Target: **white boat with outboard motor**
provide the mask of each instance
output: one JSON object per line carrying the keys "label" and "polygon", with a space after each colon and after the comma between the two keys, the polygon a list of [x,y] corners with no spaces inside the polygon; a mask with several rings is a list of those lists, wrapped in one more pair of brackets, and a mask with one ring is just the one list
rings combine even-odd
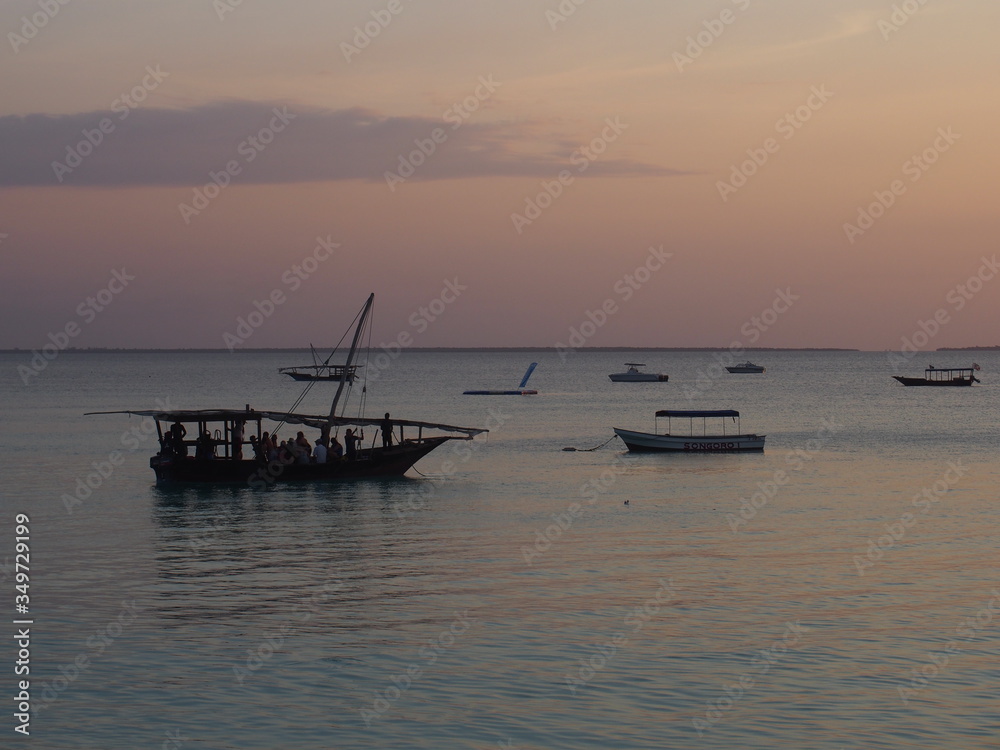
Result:
{"label": "white boat with outboard motor", "polygon": [[638,368],[647,366],[642,363],[625,363],[627,370],[623,373],[614,373],[609,375],[610,380],[614,382],[668,382],[669,376],[665,374],[641,372]]}
{"label": "white boat with outboard motor", "polygon": [[748,361],[744,363],[732,366],[727,366],[726,369],[729,373],[736,374],[763,374],[767,369],[763,366]]}

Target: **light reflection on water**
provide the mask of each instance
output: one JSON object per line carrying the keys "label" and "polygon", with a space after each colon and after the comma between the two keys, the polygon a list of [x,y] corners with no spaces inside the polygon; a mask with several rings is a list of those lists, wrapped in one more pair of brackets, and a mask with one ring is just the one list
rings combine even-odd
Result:
{"label": "light reflection on water", "polygon": [[[985,384],[974,389],[905,389],[891,382],[884,354],[767,353],[767,375],[721,377],[692,405],[742,410],[744,428],[769,435],[764,455],[629,456],[616,441],[595,452],[563,452],[562,446],[596,447],[614,426],[648,428],[656,408],[688,408],[683,386],[712,360],[704,354],[643,353],[651,369],[672,374],[668,384],[610,384],[605,374],[620,369],[620,354],[576,353],[567,365],[551,354],[405,354],[371,393],[369,411],[473,426],[500,422],[488,439],[431,454],[406,479],[304,487],[161,490],[153,486],[146,445],[125,453],[124,464],[70,514],[59,499],[136,424],[124,417],[79,417],[84,410],[148,407],[159,396],[188,408],[252,405],[281,408],[298,392],[272,373],[286,361],[274,355],[200,355],[64,355],[45,371],[27,400],[14,382],[3,393],[11,435],[36,435],[39,415],[59,428],[41,460],[20,440],[5,449],[6,508],[33,515],[34,678],[55,690],[61,667],[86,654],[90,665],[38,713],[32,728],[37,747],[159,747],[168,732],[180,732],[183,747],[553,747],[996,748],[998,589],[995,419],[1000,391],[990,383],[1000,358],[978,354]],[[533,358],[541,362],[532,382],[538,398],[491,399],[457,396],[465,387],[502,387]],[[788,477],[736,532],[726,519],[783,471]],[[914,501],[946,476],[952,461],[968,470],[923,511]],[[812,452],[823,418],[841,425]],[[114,627],[129,601],[139,608],[134,622]]]}

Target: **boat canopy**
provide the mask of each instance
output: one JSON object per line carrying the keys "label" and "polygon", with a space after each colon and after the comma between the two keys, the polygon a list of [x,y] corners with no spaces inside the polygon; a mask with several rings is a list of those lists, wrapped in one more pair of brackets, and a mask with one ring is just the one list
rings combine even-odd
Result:
{"label": "boat canopy", "polygon": [[[336,417],[332,418],[318,415],[306,415],[283,412],[247,410],[208,409],[210,410],[176,410],[172,411],[152,410],[128,410],[91,412],[84,415],[111,414],[127,414],[144,417],[149,417],[161,422],[199,422],[260,421],[264,419],[289,424],[299,424],[320,429],[328,425],[335,426],[368,426],[377,427],[382,424],[382,419]],[[391,419],[393,425],[437,429],[465,434],[470,436],[490,432],[484,428],[469,428],[443,424],[401,419]]]}
{"label": "boat canopy", "polygon": [[699,418],[726,417],[734,417],[738,418],[740,415],[739,411],[733,410],[707,410],[703,411],[695,410],[660,410],[655,413],[655,417],[676,417]]}

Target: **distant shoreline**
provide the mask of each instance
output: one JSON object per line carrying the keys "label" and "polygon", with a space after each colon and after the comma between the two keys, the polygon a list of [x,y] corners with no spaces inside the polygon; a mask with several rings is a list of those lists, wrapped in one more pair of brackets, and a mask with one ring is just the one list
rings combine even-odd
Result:
{"label": "distant shoreline", "polygon": [[[250,354],[269,353],[310,353],[310,348],[239,348],[231,351],[225,348],[78,348],[68,347],[59,353],[80,354],[132,354],[155,353],[177,354],[218,353]],[[730,351],[728,346],[714,347],[583,347],[573,350],[581,352],[609,353],[648,352],[711,352]],[[437,353],[512,352],[541,352],[556,351],[556,347],[413,347],[405,347],[406,351]],[[889,350],[864,350],[853,348],[823,347],[755,347],[743,349],[743,353],[747,355],[760,352],[860,352],[864,351],[881,352]],[[925,352],[1000,351],[1000,345],[993,346],[945,347]],[[32,354],[32,349],[0,349],[0,354]],[[329,348],[319,347],[318,350],[328,352]],[[379,351],[380,347],[372,350]]]}
{"label": "distant shoreline", "polygon": [[[221,348],[96,348],[65,348],[59,353],[85,354],[124,353],[242,353],[246,354],[263,353],[310,353],[310,348],[240,348],[232,350]],[[541,352],[556,351],[556,347],[414,347],[405,347],[405,351],[456,353],[489,352]],[[573,351],[588,352],[710,352],[729,351],[729,347],[581,347]],[[811,352],[854,352],[862,350],[846,348],[801,347],[801,348],[760,347],[743,349],[743,353],[786,351]],[[0,353],[12,354],[23,353],[31,353],[31,349],[0,349]],[[318,351],[327,352],[328,348],[318,347]]]}

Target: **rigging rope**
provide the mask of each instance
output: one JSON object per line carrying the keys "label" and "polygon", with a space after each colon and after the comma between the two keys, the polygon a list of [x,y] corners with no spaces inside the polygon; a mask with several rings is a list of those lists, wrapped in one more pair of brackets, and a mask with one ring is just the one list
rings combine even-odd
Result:
{"label": "rigging rope", "polygon": [[[324,365],[328,365],[331,360],[355,326],[355,324],[363,312],[363,308],[356,315],[352,322],[336,345],[331,353],[324,362]],[[294,413],[298,407],[318,381],[316,380],[310,380],[301,393],[286,413]],[[272,434],[276,435],[279,429],[287,423],[282,419],[274,429]],[[351,381],[347,381],[347,395],[345,398],[345,403],[349,398],[351,386]],[[369,347],[370,345],[370,328],[369,330]],[[339,430],[335,434],[339,434]]]}
{"label": "rigging rope", "polygon": [[617,437],[617,435],[612,435],[609,439],[599,445],[592,448],[581,449],[571,446],[562,448],[563,451],[572,451],[587,452],[594,451],[605,446],[606,445]]}

